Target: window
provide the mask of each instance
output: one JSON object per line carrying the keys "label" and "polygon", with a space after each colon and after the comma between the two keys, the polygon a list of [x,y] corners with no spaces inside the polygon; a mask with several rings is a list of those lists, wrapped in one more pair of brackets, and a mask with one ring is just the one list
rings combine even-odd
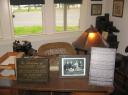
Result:
{"label": "window", "polygon": [[57,4],[55,5],[56,9],[56,30],[57,32],[66,31],[74,31],[79,30],[79,25],[80,11],[80,6],[82,5],[78,4]]}
{"label": "window", "polygon": [[[10,0],[10,4],[12,9],[13,26],[14,33],[16,36],[25,35],[37,34],[42,33],[46,33],[53,30],[55,25],[55,28],[57,32],[68,31],[75,31],[79,30],[80,11],[80,7],[81,7],[82,0]],[[55,13],[54,15],[54,10],[51,10],[54,6],[55,4]],[[50,10],[50,16],[49,15],[48,10]],[[56,18],[53,17],[56,15]],[[45,27],[45,32],[44,30]]]}
{"label": "window", "polygon": [[40,0],[35,1],[31,0],[26,0],[26,3],[25,1],[24,3],[25,0],[12,0],[10,1],[12,9],[12,13],[14,28],[14,33],[16,36],[23,35],[28,35],[42,33],[42,32],[44,28],[42,24],[42,8],[43,10],[42,6],[43,4],[41,3],[44,3]]}
{"label": "window", "polygon": [[82,2],[82,0],[54,0],[55,5],[56,9],[56,30],[57,32],[64,31],[74,31],[79,30],[79,26],[80,14],[80,9]]}

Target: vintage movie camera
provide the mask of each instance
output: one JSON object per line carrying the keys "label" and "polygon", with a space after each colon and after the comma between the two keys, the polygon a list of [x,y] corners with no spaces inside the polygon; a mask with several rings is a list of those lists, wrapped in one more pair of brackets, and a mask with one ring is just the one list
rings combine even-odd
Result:
{"label": "vintage movie camera", "polygon": [[15,40],[13,43],[13,51],[18,52],[24,52],[26,55],[31,56],[35,55],[37,51],[38,50],[33,49],[31,44],[32,43],[28,41],[24,41],[20,42],[19,40]]}

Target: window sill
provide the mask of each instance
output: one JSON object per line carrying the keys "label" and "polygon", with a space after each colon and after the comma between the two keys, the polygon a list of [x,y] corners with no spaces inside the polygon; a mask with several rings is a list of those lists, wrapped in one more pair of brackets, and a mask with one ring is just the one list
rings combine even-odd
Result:
{"label": "window sill", "polygon": [[55,39],[61,38],[59,39],[64,38],[68,38],[66,37],[72,38],[73,37],[74,38],[79,36],[82,32],[78,31],[74,32],[63,32],[59,33],[61,32],[50,33],[40,34],[30,35],[16,36],[15,35],[14,39],[21,40],[32,40],[30,41],[34,40],[33,41],[45,39],[43,40],[48,40],[52,39],[50,40]]}

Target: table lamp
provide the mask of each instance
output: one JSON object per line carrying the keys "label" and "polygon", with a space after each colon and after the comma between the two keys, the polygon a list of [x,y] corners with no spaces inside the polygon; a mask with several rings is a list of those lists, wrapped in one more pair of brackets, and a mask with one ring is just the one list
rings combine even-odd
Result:
{"label": "table lamp", "polygon": [[103,39],[101,35],[96,28],[91,25],[86,31],[82,33],[82,34],[77,40],[72,43],[74,47],[78,50],[78,49],[81,50],[85,50],[90,51],[91,47],[108,47],[108,46],[107,42]]}

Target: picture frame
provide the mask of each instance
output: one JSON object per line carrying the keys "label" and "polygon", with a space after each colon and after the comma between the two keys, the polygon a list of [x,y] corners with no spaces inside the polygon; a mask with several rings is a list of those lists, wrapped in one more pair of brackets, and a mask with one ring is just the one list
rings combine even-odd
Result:
{"label": "picture frame", "polygon": [[48,82],[49,78],[49,62],[48,58],[17,58],[16,61],[16,78],[19,83],[37,83]]}
{"label": "picture frame", "polygon": [[60,56],[59,57],[59,67],[60,77],[63,78],[76,78],[74,77],[81,78],[87,76],[89,71],[89,69],[88,71],[89,67],[88,64],[89,66],[88,62],[89,63],[88,59],[89,61],[89,56],[85,55],[87,56],[83,55],[62,55]]}
{"label": "picture frame", "polygon": [[102,4],[91,4],[91,15],[93,16],[97,15],[101,15],[102,13]]}
{"label": "picture frame", "polygon": [[113,0],[113,9],[112,16],[118,17],[122,17],[123,15],[124,2],[124,0]]}

